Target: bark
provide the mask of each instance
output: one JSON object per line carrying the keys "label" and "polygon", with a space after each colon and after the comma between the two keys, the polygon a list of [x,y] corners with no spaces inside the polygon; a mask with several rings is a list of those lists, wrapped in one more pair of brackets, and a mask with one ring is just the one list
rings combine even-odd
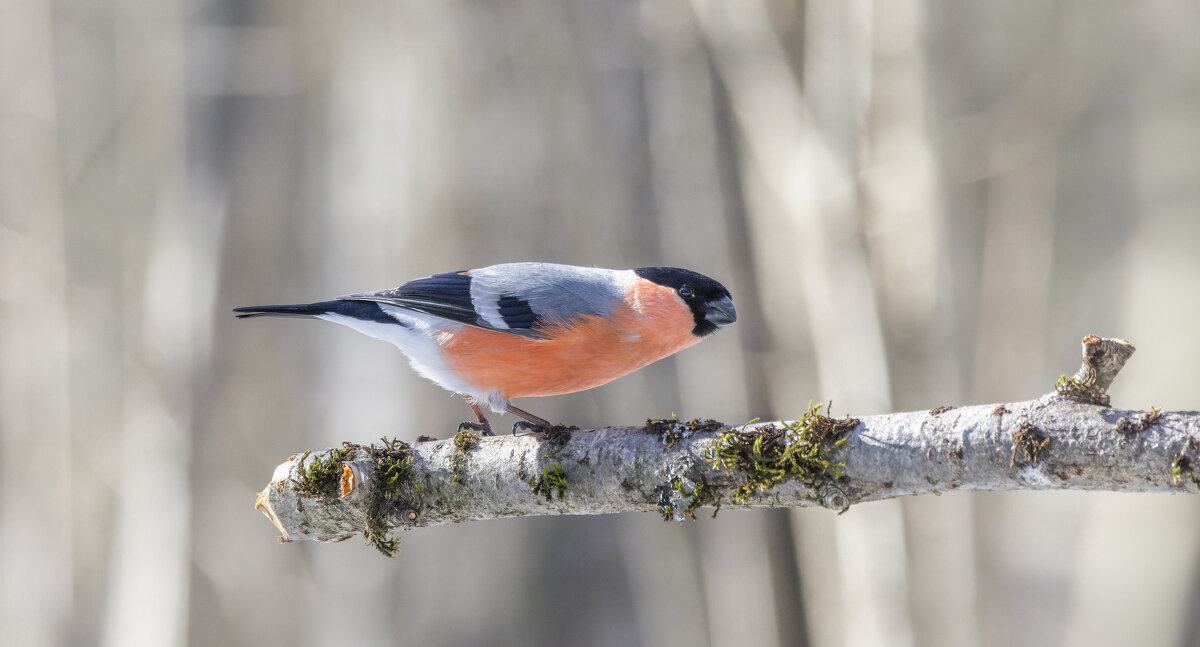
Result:
{"label": "bark", "polygon": [[[956,490],[1037,490],[1052,489],[1196,493],[1200,412],[1117,410],[1092,401],[1103,394],[1095,380],[1085,384],[1090,401],[1064,388],[1036,400],[841,419],[807,417],[826,426],[802,436],[794,423],[760,423],[734,428],[708,422],[662,422],[641,427],[574,429],[472,440],[461,434],[454,439],[341,448],[294,456],[279,466],[256,504],[282,532],[281,540],[341,541],[374,524],[383,541],[389,529],[518,516],[653,511],[680,521],[702,507],[763,507],[820,506],[839,511],[862,502]],[[808,467],[767,486],[751,466],[772,448],[818,447]],[[716,446],[728,448],[731,439],[752,440],[765,433],[762,453],[747,448],[748,463],[731,462]],[[1090,336],[1085,342],[1085,365],[1106,361]],[[1119,345],[1126,358],[1133,348],[1122,340],[1103,340]],[[1105,363],[1106,378],[1116,372]]]}

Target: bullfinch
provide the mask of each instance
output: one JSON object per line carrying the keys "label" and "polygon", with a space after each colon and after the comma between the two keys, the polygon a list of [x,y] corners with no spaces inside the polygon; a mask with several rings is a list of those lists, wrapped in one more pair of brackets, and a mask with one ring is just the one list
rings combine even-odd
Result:
{"label": "bullfinch", "polygon": [[238,317],[281,316],[317,317],[397,345],[420,375],[465,398],[479,422],[462,424],[490,436],[491,428],[478,403],[486,403],[494,413],[510,411],[537,427],[551,427],[548,422],[509,403],[514,398],[567,394],[599,386],[690,346],[737,319],[730,292],[717,281],[689,270],[666,266],[618,270],[525,261],[433,275],[385,291],[350,294],[333,300],[306,304],[241,307],[234,310]]}

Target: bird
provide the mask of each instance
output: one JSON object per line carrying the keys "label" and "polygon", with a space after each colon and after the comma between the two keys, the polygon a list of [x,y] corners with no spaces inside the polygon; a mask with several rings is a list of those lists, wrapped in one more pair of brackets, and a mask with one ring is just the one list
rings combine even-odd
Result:
{"label": "bird", "polygon": [[737,319],[731,293],[717,281],[694,271],[673,267],[645,267],[621,270],[537,262],[515,262],[418,278],[393,289],[350,294],[315,303],[240,307],[233,310],[238,318],[272,316],[316,318],[339,324],[398,346],[418,374],[463,397],[478,420],[459,425],[492,436],[491,427],[479,404],[486,404],[494,414],[514,413],[535,428],[550,429],[551,423],[510,403],[515,398],[554,396],[595,388],[693,345]]}

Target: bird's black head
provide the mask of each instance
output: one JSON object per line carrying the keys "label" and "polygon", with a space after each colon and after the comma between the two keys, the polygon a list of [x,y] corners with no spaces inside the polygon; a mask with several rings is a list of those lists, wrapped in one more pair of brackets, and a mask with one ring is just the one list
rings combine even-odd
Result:
{"label": "bird's black head", "polygon": [[729,291],[717,281],[695,272],[685,269],[669,267],[645,267],[633,270],[640,277],[666,287],[672,288],[691,310],[695,324],[692,333],[699,337],[703,337],[736,320],[736,313]]}

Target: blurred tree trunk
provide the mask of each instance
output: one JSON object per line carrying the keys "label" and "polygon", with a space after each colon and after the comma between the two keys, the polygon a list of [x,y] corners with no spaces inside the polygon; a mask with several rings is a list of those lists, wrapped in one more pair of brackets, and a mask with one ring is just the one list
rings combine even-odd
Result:
{"label": "blurred tree trunk", "polygon": [[[0,126],[0,358],[0,560],[0,621],[8,638],[19,644],[51,644],[68,640],[76,583],[75,520],[71,497],[75,484],[72,479],[67,330],[68,320],[66,256],[58,114],[54,71],[53,23],[50,7],[42,3],[20,3],[0,8],[0,106],[3,110]],[[33,485],[38,496],[28,496]]]}

